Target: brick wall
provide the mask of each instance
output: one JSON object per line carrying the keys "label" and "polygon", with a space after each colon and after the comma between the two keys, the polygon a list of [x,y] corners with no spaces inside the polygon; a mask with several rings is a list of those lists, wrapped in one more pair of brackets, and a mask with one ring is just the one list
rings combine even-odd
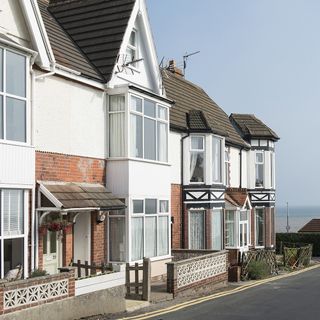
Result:
{"label": "brick wall", "polygon": [[271,214],[271,209],[272,208],[268,207],[266,208],[265,209],[265,247],[270,248],[272,243],[272,230],[271,221],[272,223]]}
{"label": "brick wall", "polygon": [[181,248],[182,244],[182,230],[181,209],[181,204],[182,190],[181,185],[176,184],[172,184],[171,187],[171,216],[173,217],[172,232],[172,247],[173,249],[177,249]]}
{"label": "brick wall", "polygon": [[94,262],[99,265],[102,261],[105,261],[105,229],[106,225],[105,222],[97,223],[97,212],[92,212],[91,215],[91,263]]}
{"label": "brick wall", "polygon": [[79,182],[98,183],[105,184],[105,173],[106,161],[102,159],[91,158],[46,152],[36,151],[36,180],[62,181],[69,182]]}

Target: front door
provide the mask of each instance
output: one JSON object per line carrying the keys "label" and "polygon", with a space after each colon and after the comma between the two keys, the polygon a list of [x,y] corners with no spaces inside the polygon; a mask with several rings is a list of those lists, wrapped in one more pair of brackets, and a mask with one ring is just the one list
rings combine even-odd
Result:
{"label": "front door", "polygon": [[91,220],[91,216],[89,212],[81,212],[76,219],[74,226],[74,255],[73,259],[76,263],[79,259],[83,265],[86,260],[90,263],[90,248]]}
{"label": "front door", "polygon": [[58,273],[59,262],[60,247],[60,243],[58,238],[57,237],[57,232],[54,232],[48,231],[44,234],[43,239],[43,251],[44,269],[50,274],[54,274]]}

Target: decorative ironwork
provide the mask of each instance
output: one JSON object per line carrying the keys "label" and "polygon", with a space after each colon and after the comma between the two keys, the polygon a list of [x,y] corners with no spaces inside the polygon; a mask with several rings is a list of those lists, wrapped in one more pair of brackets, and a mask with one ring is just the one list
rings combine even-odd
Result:
{"label": "decorative ironwork", "polygon": [[188,260],[180,261],[184,263],[178,263],[177,268],[177,288],[180,288],[221,274],[225,273],[227,270],[227,254],[225,253],[220,255],[212,254]]}
{"label": "decorative ironwork", "polygon": [[29,304],[37,303],[59,297],[64,297],[68,296],[68,279],[63,280],[50,282],[48,283],[7,291],[4,292],[4,309],[10,309],[23,306]]}

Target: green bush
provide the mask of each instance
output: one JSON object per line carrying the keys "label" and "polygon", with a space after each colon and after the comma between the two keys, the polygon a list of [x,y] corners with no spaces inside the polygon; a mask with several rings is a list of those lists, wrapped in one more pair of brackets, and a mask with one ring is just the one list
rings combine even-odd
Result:
{"label": "green bush", "polygon": [[257,280],[265,278],[270,275],[270,269],[266,262],[262,261],[251,261],[248,266],[248,278],[252,280]]}
{"label": "green bush", "polygon": [[320,233],[277,233],[276,236],[276,251],[279,255],[280,251],[281,242],[286,243],[308,244],[312,244],[313,246],[313,251],[312,255],[315,256],[320,256]]}
{"label": "green bush", "polygon": [[48,275],[47,271],[46,270],[36,269],[35,269],[31,272],[30,277],[31,278],[32,278],[44,276]]}

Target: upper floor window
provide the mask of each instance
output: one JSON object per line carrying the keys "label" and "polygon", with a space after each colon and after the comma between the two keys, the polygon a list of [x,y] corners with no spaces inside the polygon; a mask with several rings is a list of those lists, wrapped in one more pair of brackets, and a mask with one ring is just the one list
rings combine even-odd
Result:
{"label": "upper floor window", "polygon": [[0,139],[22,142],[26,142],[26,57],[22,55],[6,49],[0,48]]}
{"label": "upper floor window", "polygon": [[264,185],[264,153],[259,151],[255,153],[255,186],[258,187],[263,187]]}
{"label": "upper floor window", "polygon": [[[129,63],[138,59],[137,39],[137,34],[136,30],[133,30],[131,33],[126,51],[126,63]],[[134,62],[129,65],[136,68],[137,68],[137,62]]]}
{"label": "upper floor window", "polygon": [[153,101],[134,96],[131,96],[130,105],[130,134],[131,138],[130,145],[130,155],[133,157],[164,162],[168,162],[168,108],[158,104]]}
{"label": "upper floor window", "polygon": [[271,188],[275,188],[275,155],[272,151],[270,154],[270,176]]}
{"label": "upper floor window", "polygon": [[190,182],[204,182],[204,160],[205,162],[204,155],[205,150],[204,143],[204,137],[202,136],[191,136],[190,157]]}
{"label": "upper floor window", "polygon": [[230,186],[230,172],[231,174],[230,169],[230,152],[229,148],[226,148],[225,151],[225,184],[226,186]]}
{"label": "upper floor window", "polygon": [[221,163],[222,155],[222,139],[215,137],[213,137],[212,151],[212,157],[213,165],[212,163],[213,173],[213,182],[216,183],[222,183],[222,167]]}

